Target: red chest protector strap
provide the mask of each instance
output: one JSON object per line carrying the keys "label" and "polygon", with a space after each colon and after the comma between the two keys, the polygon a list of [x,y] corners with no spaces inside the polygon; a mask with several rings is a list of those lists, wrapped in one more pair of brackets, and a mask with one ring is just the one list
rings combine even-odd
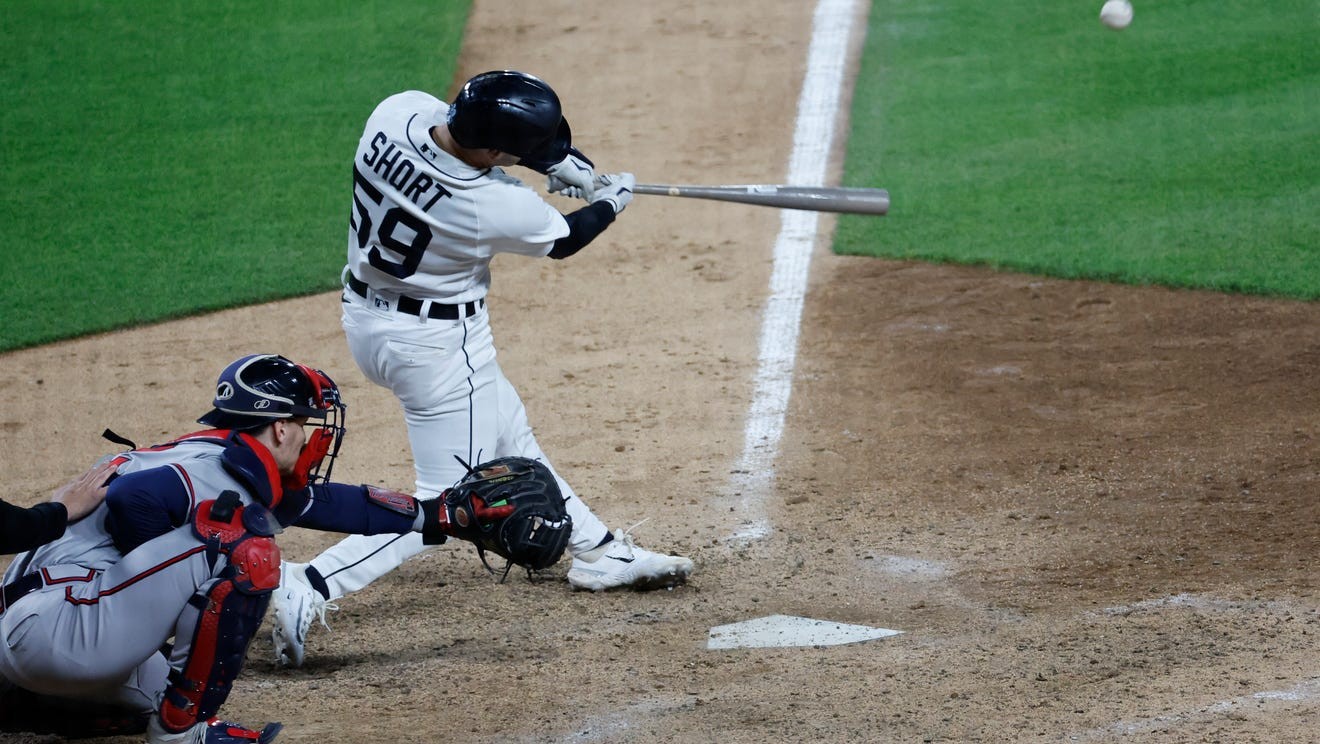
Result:
{"label": "red chest protector strap", "polygon": [[193,529],[198,538],[205,542],[216,540],[222,548],[228,549],[248,535],[270,537],[282,531],[268,510],[256,503],[244,505],[238,493],[231,490],[225,490],[215,499],[198,503],[193,518]]}

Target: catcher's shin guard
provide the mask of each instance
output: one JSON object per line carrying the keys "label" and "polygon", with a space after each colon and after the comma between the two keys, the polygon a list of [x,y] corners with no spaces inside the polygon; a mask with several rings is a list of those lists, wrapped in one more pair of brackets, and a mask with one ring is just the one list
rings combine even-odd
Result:
{"label": "catcher's shin guard", "polygon": [[[223,571],[224,578],[190,600],[200,612],[183,668],[171,672],[171,683],[164,693],[159,712],[161,722],[167,731],[180,732],[212,718],[228,696],[233,681],[240,671],[250,642],[260,625],[278,581],[279,549],[270,537],[250,537],[239,541],[229,549],[229,564]],[[271,565],[277,567],[273,573],[264,568]]]}

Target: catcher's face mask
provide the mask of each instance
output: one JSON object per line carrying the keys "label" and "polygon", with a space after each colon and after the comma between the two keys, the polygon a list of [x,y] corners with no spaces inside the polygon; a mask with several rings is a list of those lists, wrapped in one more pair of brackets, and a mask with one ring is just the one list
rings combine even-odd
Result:
{"label": "catcher's face mask", "polygon": [[307,376],[313,390],[307,424],[316,426],[308,435],[292,474],[284,479],[284,488],[297,490],[319,481],[328,481],[345,433],[346,406],[342,401],[337,385],[323,372],[298,364],[298,370]]}

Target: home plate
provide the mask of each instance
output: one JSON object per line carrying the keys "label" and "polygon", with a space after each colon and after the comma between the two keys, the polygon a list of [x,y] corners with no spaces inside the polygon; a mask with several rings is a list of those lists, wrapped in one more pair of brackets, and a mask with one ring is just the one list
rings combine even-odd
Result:
{"label": "home plate", "polygon": [[795,616],[773,615],[766,617],[715,627],[710,630],[707,649],[825,646],[842,645],[897,635],[903,631],[859,625],[846,624]]}

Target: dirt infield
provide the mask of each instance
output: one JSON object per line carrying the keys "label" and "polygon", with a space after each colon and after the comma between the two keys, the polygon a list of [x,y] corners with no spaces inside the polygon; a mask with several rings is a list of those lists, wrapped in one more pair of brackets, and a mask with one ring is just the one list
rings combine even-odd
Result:
{"label": "dirt infield", "polygon": [[[447,742],[1316,741],[1320,730],[1320,449],[1320,305],[1045,279],[976,269],[835,257],[819,245],[813,260],[784,438],[770,492],[756,497],[773,530],[759,539],[735,538],[747,497],[732,486],[757,364],[757,341],[780,214],[772,209],[640,196],[600,241],[566,262],[498,258],[490,311],[504,369],[521,391],[543,447],[588,503],[615,528],[636,523],[641,544],[686,553],[699,564],[691,584],[669,592],[572,593],[559,566],[546,581],[494,583],[468,548],[438,548],[350,598],[311,636],[304,669],[278,670],[264,629],[223,715],[246,723],[285,722],[280,742]],[[459,76],[504,66],[540,73],[562,94],[576,137],[603,170],[634,170],[642,181],[745,183],[783,181],[814,3],[762,0],[751,15],[741,5],[671,0],[643,3],[476,2]],[[349,434],[336,478],[408,488],[413,476],[401,415],[389,394],[369,385],[353,366],[339,328],[337,294],[243,309],[0,356],[0,433],[6,498],[29,504],[112,447],[97,437],[106,425],[145,444],[183,432],[207,406],[215,373],[239,354],[272,350],[324,368],[340,381],[350,405]],[[903,635],[850,646],[707,651],[709,628],[778,613],[903,630]],[[285,557],[306,561],[336,536],[294,529],[280,537]]]}

